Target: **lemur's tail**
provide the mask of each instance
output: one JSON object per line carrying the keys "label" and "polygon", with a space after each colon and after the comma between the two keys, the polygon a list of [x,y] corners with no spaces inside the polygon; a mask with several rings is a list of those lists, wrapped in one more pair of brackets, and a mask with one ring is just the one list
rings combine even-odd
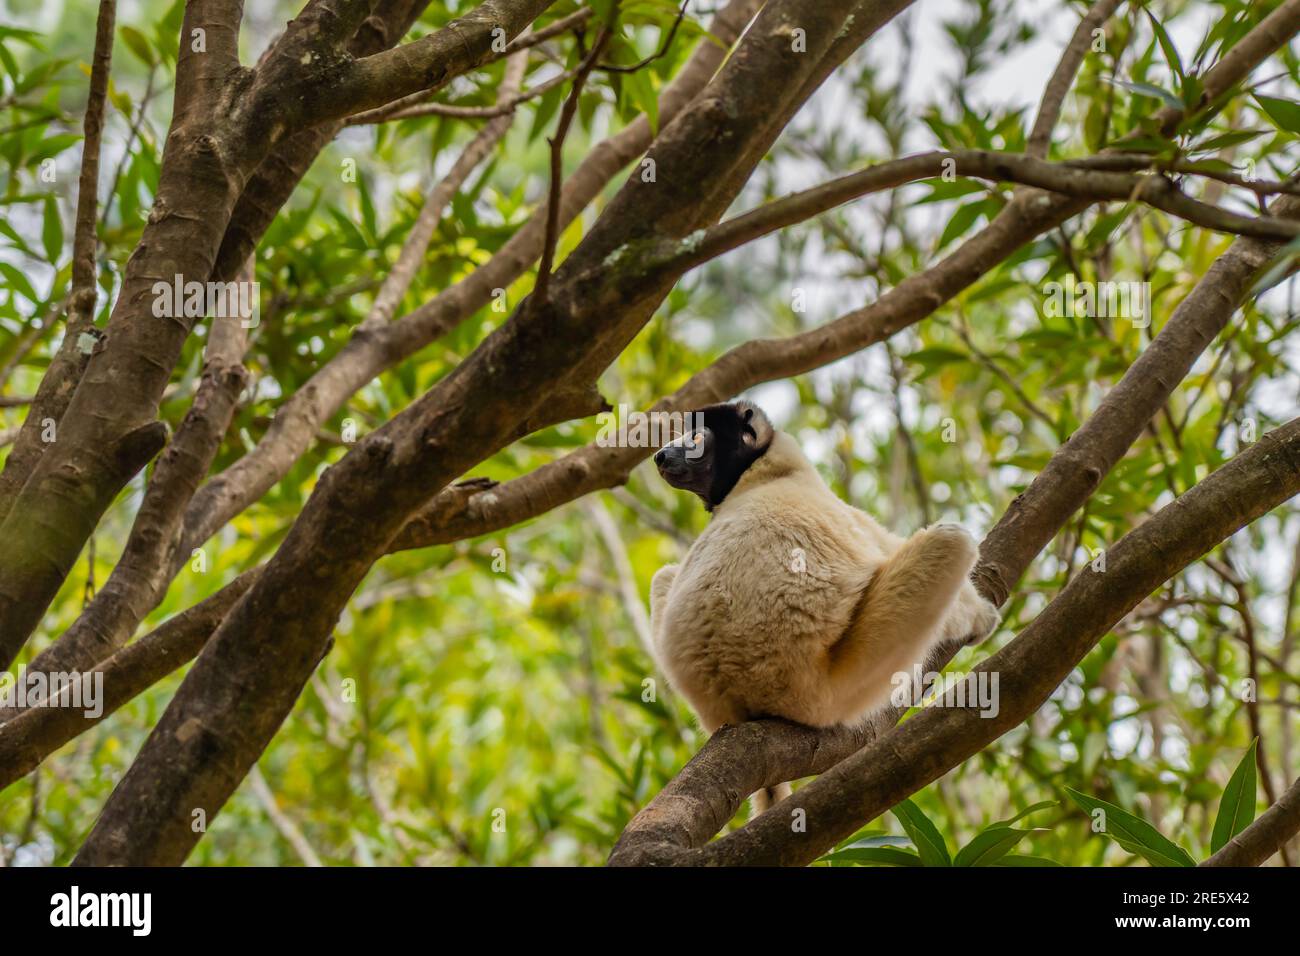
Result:
{"label": "lemur's tail", "polygon": [[756,817],[792,793],[792,789],[790,783],[781,783],[774,787],[765,788],[754,793],[751,797],[751,810],[750,819]]}

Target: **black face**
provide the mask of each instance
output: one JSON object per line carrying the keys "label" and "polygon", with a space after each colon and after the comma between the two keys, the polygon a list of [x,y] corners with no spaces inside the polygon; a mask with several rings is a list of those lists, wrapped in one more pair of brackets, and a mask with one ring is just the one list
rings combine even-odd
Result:
{"label": "black face", "polygon": [[654,460],[662,477],[672,486],[698,495],[710,512],[722,502],[748,467],[765,453],[772,439],[773,429],[763,412],[750,402],[741,402],[709,406],[692,413],[688,421],[696,427],[655,454]]}

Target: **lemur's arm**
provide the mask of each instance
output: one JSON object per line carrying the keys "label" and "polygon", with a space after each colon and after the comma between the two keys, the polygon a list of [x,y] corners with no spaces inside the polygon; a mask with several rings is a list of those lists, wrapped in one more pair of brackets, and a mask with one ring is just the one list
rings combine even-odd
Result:
{"label": "lemur's arm", "polygon": [[659,665],[659,647],[662,643],[661,630],[663,617],[667,606],[669,594],[679,569],[679,565],[669,564],[657,571],[652,579],[650,591],[650,626],[652,645],[645,649]]}

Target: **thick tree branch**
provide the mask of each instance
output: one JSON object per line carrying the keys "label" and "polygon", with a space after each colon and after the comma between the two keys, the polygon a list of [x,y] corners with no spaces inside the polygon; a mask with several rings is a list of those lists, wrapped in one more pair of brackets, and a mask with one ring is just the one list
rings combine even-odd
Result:
{"label": "thick tree branch", "polygon": [[338,64],[336,73],[322,83],[313,82],[301,84],[302,101],[297,121],[306,126],[338,119],[380,107],[409,94],[435,89],[456,76],[496,58],[509,43],[550,6],[555,0],[487,0],[472,11],[430,35],[396,48]]}
{"label": "thick tree branch", "polygon": [[243,12],[243,0],[194,0],[186,4],[178,43],[175,91],[173,103],[173,126],[182,125],[193,118],[202,121],[203,114],[217,108],[224,88],[233,74],[239,70],[238,41]]}
{"label": "thick tree branch", "polygon": [[[292,135],[279,144],[260,164],[247,183],[232,213],[213,269],[212,278],[217,281],[225,281],[235,274],[255,248],[261,237],[321,150],[337,133],[342,126],[341,122],[321,124]],[[348,48],[353,56],[365,56],[390,47],[405,34],[427,4],[427,0],[381,0],[376,6],[376,12],[362,24]]]}

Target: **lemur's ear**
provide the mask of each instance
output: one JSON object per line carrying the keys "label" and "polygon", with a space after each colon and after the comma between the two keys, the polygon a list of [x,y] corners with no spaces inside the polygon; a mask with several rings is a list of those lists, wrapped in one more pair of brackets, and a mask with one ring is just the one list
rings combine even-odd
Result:
{"label": "lemur's ear", "polygon": [[771,442],[774,431],[770,422],[764,413],[755,405],[747,401],[735,402],[735,407],[740,417],[742,423],[741,434],[742,442],[748,447],[758,449],[765,449]]}

